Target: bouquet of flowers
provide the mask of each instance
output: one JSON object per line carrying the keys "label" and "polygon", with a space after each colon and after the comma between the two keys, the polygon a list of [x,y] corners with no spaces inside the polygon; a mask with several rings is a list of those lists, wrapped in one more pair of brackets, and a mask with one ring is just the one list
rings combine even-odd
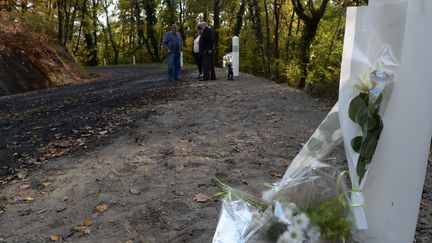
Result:
{"label": "bouquet of flowers", "polygon": [[223,67],[227,67],[227,65],[232,65],[232,58],[233,60],[232,52],[228,53],[226,53],[223,57]]}
{"label": "bouquet of flowers", "polygon": [[301,177],[282,182],[278,185],[279,189],[273,193],[272,200],[267,201],[263,198],[257,198],[222,184],[225,193],[219,223],[212,242],[320,242],[324,240],[337,241],[341,242],[350,237],[352,228],[349,218],[349,207],[347,207],[343,175],[334,167],[317,161],[309,167],[304,168]]}
{"label": "bouquet of flowers", "polygon": [[[351,236],[354,223],[358,229],[367,228],[367,224],[363,207],[364,198],[361,190],[364,183],[384,125],[381,116],[389,97],[390,90],[386,88],[394,82],[397,63],[393,57],[389,48],[385,48],[375,65],[366,69],[363,74],[349,87],[349,92],[345,92],[342,96],[343,100],[336,104],[292,162],[281,181],[271,185],[271,189],[264,192],[262,198],[256,198],[238,190],[229,187],[221,183],[224,193],[222,210],[219,223],[212,242],[324,242],[328,240],[332,242],[344,242]],[[350,170],[351,184],[353,189],[348,190],[345,181],[345,176],[349,172],[341,172],[334,166],[327,163],[329,154],[344,141]]]}
{"label": "bouquet of flowers", "polygon": [[[373,63],[365,63],[356,68],[360,72],[360,66],[367,66],[363,69],[363,73],[346,80],[341,79],[341,89],[339,95],[339,118],[342,131],[348,165],[350,171],[351,185],[352,189],[350,202],[357,229],[367,229],[368,225],[364,208],[365,199],[363,194],[363,190],[371,167],[380,136],[385,124],[382,119],[383,114],[390,97],[393,85],[399,69],[399,65],[391,50],[390,46],[382,44],[381,50],[374,50],[374,52],[380,53],[379,58]],[[367,52],[362,54],[368,56]]]}
{"label": "bouquet of flowers", "polygon": [[338,106],[336,105],[324,120],[293,161],[280,182],[270,185],[270,189],[264,192],[262,198],[256,198],[246,193],[229,187],[221,182],[224,193],[222,208],[219,223],[212,242],[319,242],[323,240],[342,241],[350,237],[352,227],[349,218],[348,192],[345,182],[345,173],[340,172],[336,167],[326,162],[335,161],[326,157],[342,140],[338,116]]}

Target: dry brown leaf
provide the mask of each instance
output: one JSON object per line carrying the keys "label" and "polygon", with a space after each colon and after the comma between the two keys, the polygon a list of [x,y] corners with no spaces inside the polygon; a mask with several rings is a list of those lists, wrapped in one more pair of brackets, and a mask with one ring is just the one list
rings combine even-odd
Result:
{"label": "dry brown leaf", "polygon": [[44,182],[41,184],[45,187],[49,186],[51,183],[52,182]]}
{"label": "dry brown leaf", "polygon": [[131,194],[135,195],[139,195],[140,193],[140,191],[134,188],[130,188],[129,191]]}
{"label": "dry brown leaf", "polygon": [[237,174],[242,172],[242,170],[240,169],[233,169],[232,172]]}
{"label": "dry brown leaf", "polygon": [[86,226],[90,226],[94,223],[92,222],[94,221],[87,219],[83,221],[83,225]]}
{"label": "dry brown leaf", "polygon": [[28,171],[24,170],[22,171],[21,171],[17,173],[17,177],[20,179],[24,179],[28,174]]}
{"label": "dry brown leaf", "polygon": [[22,189],[27,189],[31,187],[31,185],[29,184],[22,184],[24,185],[20,185],[19,188]]}
{"label": "dry brown leaf", "polygon": [[50,235],[50,240],[53,241],[57,241],[61,238],[59,236],[55,235]]}
{"label": "dry brown leaf", "polygon": [[89,227],[83,226],[79,225],[81,226],[76,226],[72,229],[77,232],[82,232]]}
{"label": "dry brown leaf", "polygon": [[87,227],[89,228],[86,228],[83,230],[82,231],[83,234],[90,234],[91,230],[91,228]]}
{"label": "dry brown leaf", "polygon": [[202,194],[197,194],[196,196],[195,194],[194,200],[198,202],[202,202],[203,203],[208,201],[212,199],[212,198],[206,195]]}
{"label": "dry brown leaf", "polygon": [[96,205],[96,210],[101,213],[106,212],[104,211],[108,210],[108,205],[106,204],[101,204],[97,206]]}

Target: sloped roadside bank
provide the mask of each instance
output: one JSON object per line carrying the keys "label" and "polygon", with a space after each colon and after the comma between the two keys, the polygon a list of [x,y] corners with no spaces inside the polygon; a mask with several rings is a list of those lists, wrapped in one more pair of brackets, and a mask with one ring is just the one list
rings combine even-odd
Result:
{"label": "sloped roadside bank", "polygon": [[[263,183],[277,180],[284,172],[287,166],[331,107],[296,90],[249,75],[244,75],[237,81],[223,81],[223,71],[219,70],[220,81],[198,82],[190,74],[186,81],[172,86],[173,95],[147,106],[124,107],[135,120],[124,127],[122,131],[107,137],[108,141],[105,145],[77,151],[69,155],[50,159],[39,168],[33,170],[23,179],[2,188],[4,211],[0,216],[0,239],[6,242],[43,242],[49,240],[50,235],[61,237],[67,242],[125,242],[129,240],[136,242],[209,242],[216,226],[221,202],[208,201],[200,204],[193,199],[198,194],[211,195],[219,190],[212,181],[213,177],[223,178],[230,177],[233,185],[240,186],[257,187]],[[422,205],[422,212],[418,226],[418,242],[431,242],[431,231],[430,180],[428,175],[428,185]],[[99,205],[106,205],[108,209],[101,213],[95,208]],[[91,225],[85,226],[85,220],[91,220]]]}

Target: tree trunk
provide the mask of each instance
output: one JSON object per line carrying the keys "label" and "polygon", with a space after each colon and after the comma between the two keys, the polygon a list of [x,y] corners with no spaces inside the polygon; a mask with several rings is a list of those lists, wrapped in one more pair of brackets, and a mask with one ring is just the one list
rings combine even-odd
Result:
{"label": "tree trunk", "polygon": [[91,16],[93,28],[92,29],[93,40],[92,53],[92,58],[93,58],[92,62],[94,65],[98,65],[98,47],[97,49],[98,38],[97,33],[98,29],[98,25],[99,21],[98,20],[97,11],[99,4],[99,0],[92,0],[92,14]]}
{"label": "tree trunk", "polygon": [[81,21],[80,26],[78,31],[77,40],[73,53],[74,53],[75,56],[77,54],[80,44],[81,37],[82,31],[82,23]]}
{"label": "tree trunk", "polygon": [[252,11],[253,9],[254,22],[253,20],[257,40],[260,54],[260,63],[261,69],[260,71],[261,75],[265,74],[265,60],[264,58],[265,56],[263,44],[263,36],[261,24],[261,18],[260,14],[259,1],[257,0],[252,0]]}
{"label": "tree trunk", "polygon": [[[304,25],[302,32],[300,44],[300,56],[299,58],[301,70],[301,75],[300,80],[297,86],[301,89],[304,89],[306,85],[306,81],[308,73],[308,68],[310,61],[310,48],[312,43],[314,39],[321,19],[325,12],[329,0],[322,0],[321,5],[316,10],[314,7],[313,0],[308,0],[305,6],[302,0],[291,0],[294,10],[299,18],[303,21]],[[310,10],[308,12],[306,8]],[[310,13],[310,15],[307,14]]]}
{"label": "tree trunk", "polygon": [[236,15],[236,22],[233,33],[233,36],[239,36],[243,23],[243,18],[245,11],[246,0],[241,0],[239,9]]}
{"label": "tree trunk", "polygon": [[155,29],[156,21],[157,23],[156,11],[157,3],[153,0],[145,0],[144,3],[144,7],[146,15],[147,33],[149,39],[153,49],[155,60],[155,61],[159,62],[160,61],[159,50],[159,46],[157,34]]}
{"label": "tree trunk", "polygon": [[279,53],[279,35],[280,19],[281,11],[284,0],[278,1],[280,0],[274,0],[273,2],[274,16],[275,22],[274,39],[273,50],[273,54],[276,59],[279,59],[280,54]]}
{"label": "tree trunk", "polygon": [[291,48],[290,44],[290,40],[292,36],[294,20],[295,16],[295,12],[293,9],[291,16],[288,28],[288,33],[286,41],[286,55],[285,60],[289,60],[290,58],[290,48]]}
{"label": "tree trunk", "polygon": [[266,68],[265,73],[266,77],[269,77],[271,67],[271,63],[270,38],[270,31],[269,20],[269,16],[267,4],[267,0],[264,0],[265,17],[266,27],[266,51],[267,57]]}
{"label": "tree trunk", "polygon": [[180,34],[181,34],[183,46],[184,45],[186,44],[186,38],[184,26],[184,20],[183,22],[184,16],[184,8],[182,0],[179,0],[179,18],[179,26],[178,26]]}
{"label": "tree trunk", "polygon": [[109,4],[107,1],[108,0],[104,0],[104,2],[103,7],[105,12],[106,18],[107,30],[111,46],[113,50],[114,54],[114,60],[113,62],[116,66],[118,63],[118,59],[119,53],[118,46],[114,37],[112,33],[112,30],[111,25],[109,19],[109,14],[108,10]]}
{"label": "tree trunk", "polygon": [[144,58],[142,53],[143,45],[144,43],[151,59],[151,61],[155,61],[152,51],[148,42],[149,42],[144,33],[144,22],[141,17],[141,8],[137,0],[134,0],[134,14],[136,21],[136,25],[138,36],[138,44],[140,52],[140,61],[142,62]]}
{"label": "tree trunk", "polygon": [[97,59],[97,50],[95,44],[96,43],[93,38],[94,37],[93,33],[93,29],[92,25],[89,20],[93,19],[92,18],[92,17],[89,13],[88,7],[87,0],[84,0],[84,1],[81,7],[82,13],[82,17],[81,22],[84,35],[85,46],[86,52],[85,60],[84,61],[86,65],[91,66],[95,66],[98,64]]}
{"label": "tree trunk", "polygon": [[213,20],[214,41],[215,55],[214,53],[215,62],[214,62],[216,66],[220,66],[221,62],[221,58],[219,58],[219,47],[218,49],[219,44],[219,40],[220,22],[220,0],[215,0],[213,1],[214,5],[214,22]]}
{"label": "tree trunk", "polygon": [[57,6],[58,24],[58,43],[61,45],[63,45],[62,41],[63,39],[63,22],[64,24],[63,17],[63,5],[65,4],[64,1],[57,1]]}
{"label": "tree trunk", "polygon": [[66,39],[65,43],[69,42],[73,39],[72,38],[74,31],[74,23],[76,20],[76,15],[78,11],[77,11],[79,7],[78,2],[79,4],[79,0],[75,0],[75,2],[73,6],[73,11],[70,20],[68,24],[69,27],[68,28],[69,30],[67,36],[66,34]]}
{"label": "tree trunk", "polygon": [[303,30],[302,31],[300,47],[300,57],[301,75],[300,80],[297,86],[297,87],[301,89],[305,88],[306,81],[308,73],[308,69],[310,61],[310,48],[313,41],[315,37],[317,29],[318,26],[314,27],[315,26],[305,25]]}

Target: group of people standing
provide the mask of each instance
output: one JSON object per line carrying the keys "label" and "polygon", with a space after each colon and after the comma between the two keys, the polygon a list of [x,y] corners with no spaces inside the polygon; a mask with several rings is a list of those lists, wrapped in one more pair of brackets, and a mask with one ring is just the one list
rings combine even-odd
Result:
{"label": "group of people standing", "polygon": [[[198,34],[194,41],[192,48],[192,52],[198,68],[199,74],[197,78],[201,81],[212,80],[216,80],[214,65],[214,36],[213,32],[205,21],[201,21],[197,29]],[[181,36],[179,32],[178,33],[176,24],[173,24],[170,31],[165,34],[163,41],[163,46],[167,53],[168,71],[168,78],[170,81],[179,80],[179,77],[181,69],[181,53],[183,45]]]}

